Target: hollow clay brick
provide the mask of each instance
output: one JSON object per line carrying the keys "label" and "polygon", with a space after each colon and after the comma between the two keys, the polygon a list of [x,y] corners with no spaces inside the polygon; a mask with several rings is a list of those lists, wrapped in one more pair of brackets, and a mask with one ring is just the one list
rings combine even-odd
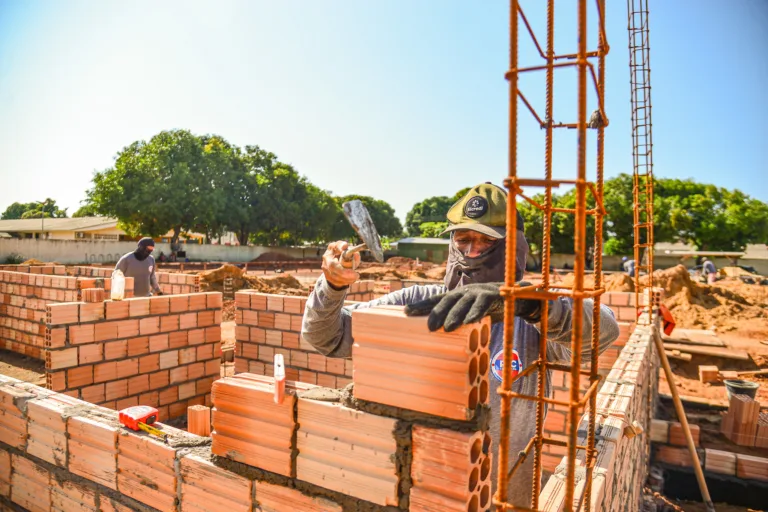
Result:
{"label": "hollow clay brick", "polygon": [[66,420],[65,415],[66,405],[53,399],[44,398],[27,402],[28,431],[27,448],[27,453],[35,456],[52,464],[62,467],[66,467],[67,455]]}
{"label": "hollow clay brick", "polygon": [[358,411],[333,403],[299,399],[298,406],[298,422],[300,426],[297,435],[297,478],[341,493],[367,500],[380,505],[398,506],[398,478],[394,462],[397,449],[396,442],[393,436],[396,420]]}
{"label": "hollow clay brick", "polygon": [[203,406],[196,406],[188,407],[187,413],[188,423],[188,427],[187,429],[190,433],[201,436],[210,436],[211,430],[211,411],[209,407]]}
{"label": "hollow clay brick", "polygon": [[50,473],[46,469],[26,458],[13,454],[11,462],[13,470],[11,477],[11,487],[10,500],[29,511],[47,511],[51,508],[50,485]]}
{"label": "hollow clay brick", "polygon": [[327,499],[318,497],[312,497],[302,494],[298,490],[289,488],[260,481],[256,481],[254,484],[256,488],[255,495],[260,507],[260,512],[283,512],[292,510],[304,512],[341,512],[343,507]]}
{"label": "hollow clay brick", "polygon": [[213,414],[212,453],[286,476],[292,476],[291,449],[291,440],[295,426],[293,411],[295,401],[294,390],[308,387],[298,383],[287,382],[285,399],[282,404],[275,404],[274,399],[274,386],[272,378],[245,373],[218,380],[212,386]]}
{"label": "hollow clay brick", "polygon": [[251,499],[253,486],[253,481],[216,466],[209,461],[190,454],[181,458],[180,465],[181,487],[181,507],[184,512],[250,512],[252,505]]}
{"label": "hollow clay brick", "polygon": [[141,317],[149,315],[149,298],[135,298],[126,300],[129,305],[129,315],[131,318],[136,317]]}
{"label": "hollow clay brick", "polygon": [[[175,501],[177,497],[177,480],[175,468],[175,462],[176,450],[143,433],[139,434],[123,430],[118,439],[118,486],[121,493],[160,510],[176,510]],[[146,483],[151,482],[151,486]]]}

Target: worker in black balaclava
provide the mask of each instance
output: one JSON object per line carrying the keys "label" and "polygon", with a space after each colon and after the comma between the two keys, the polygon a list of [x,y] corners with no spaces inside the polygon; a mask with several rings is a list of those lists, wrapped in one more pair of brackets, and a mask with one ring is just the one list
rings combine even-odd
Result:
{"label": "worker in black balaclava", "polygon": [[157,281],[155,270],[156,265],[154,257],[151,254],[154,249],[154,239],[147,237],[140,240],[136,249],[120,258],[115,268],[121,270],[126,277],[132,277],[134,280],[134,297],[147,297],[153,295],[162,295],[163,293]]}

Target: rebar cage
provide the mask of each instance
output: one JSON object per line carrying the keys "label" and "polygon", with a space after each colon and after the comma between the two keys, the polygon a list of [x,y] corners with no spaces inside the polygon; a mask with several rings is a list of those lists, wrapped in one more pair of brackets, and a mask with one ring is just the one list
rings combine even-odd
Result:
{"label": "rebar cage", "polygon": [[[577,53],[557,55],[554,50],[554,0],[547,0],[547,32],[546,53],[542,48],[517,0],[510,0],[510,63],[506,77],[509,83],[509,145],[508,178],[503,182],[509,191],[506,226],[508,233],[516,233],[518,196],[543,212],[542,284],[521,286],[515,283],[516,236],[506,237],[507,254],[505,282],[500,291],[505,298],[504,333],[504,361],[511,361],[514,342],[515,299],[525,298],[543,300],[540,332],[548,333],[548,300],[563,297],[572,298],[571,364],[548,362],[546,334],[540,337],[539,358],[513,378],[510,364],[503,365],[501,386],[498,391],[501,397],[501,435],[499,446],[497,490],[492,501],[497,511],[506,510],[538,511],[542,469],[541,458],[543,445],[567,446],[564,510],[590,509],[592,472],[595,460],[595,401],[600,380],[597,362],[600,319],[600,297],[604,291],[602,281],[603,172],[604,158],[604,131],[608,120],[604,110],[605,57],[609,50],[605,28],[605,0],[596,0],[598,43],[596,50],[587,51],[587,0],[577,0]],[[545,131],[545,151],[544,178],[522,178],[518,176],[517,130],[518,118],[518,98]],[[573,278],[572,287],[552,286],[550,282],[551,222],[553,212],[575,215]],[[553,119],[553,91],[555,70],[574,66],[577,71],[578,106],[576,122],[556,124]],[[536,401],[536,432],[510,468],[510,415],[512,399]],[[568,128],[577,130],[577,161],[575,177],[569,180],[552,179],[553,128]],[[509,502],[507,494],[509,480],[533,451],[532,497],[530,508],[517,506]],[[518,88],[519,74],[546,71],[546,112],[541,117]],[[545,403],[567,407],[566,442],[543,435]],[[554,400],[544,395],[548,370],[567,371],[570,375],[570,401]],[[520,68],[518,61],[520,19],[521,20],[545,64]],[[594,299],[590,361],[582,370],[583,301],[588,298]],[[585,286],[586,223],[588,215],[594,216],[594,286]],[[553,208],[552,189],[561,185],[575,186],[575,208]],[[596,176],[594,181],[587,180],[587,127],[597,131]],[[575,503],[576,450],[586,450],[586,487]],[[537,396],[521,395],[510,390],[513,382],[535,372],[537,376]],[[586,445],[578,445],[578,425],[585,408],[589,411]],[[588,78],[594,88],[598,105],[588,121],[587,116]],[[540,187],[544,189],[544,203],[537,202],[524,193],[523,187]],[[580,395],[580,375],[589,375],[590,385],[582,399]],[[587,192],[594,197],[594,208],[587,209]]]}

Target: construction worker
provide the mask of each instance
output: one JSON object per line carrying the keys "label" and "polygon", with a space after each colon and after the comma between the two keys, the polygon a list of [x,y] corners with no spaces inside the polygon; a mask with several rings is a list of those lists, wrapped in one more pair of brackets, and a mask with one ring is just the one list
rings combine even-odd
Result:
{"label": "construction worker", "polygon": [[[444,284],[418,285],[403,289],[366,303],[343,306],[348,287],[360,277],[354,268],[359,260],[358,254],[350,265],[339,260],[348,243],[342,241],[331,243],[323,257],[323,272],[307,302],[302,327],[302,337],[321,353],[329,357],[350,357],[352,352],[351,310],[384,305],[405,305],[407,315],[429,315],[427,325],[433,331],[443,327],[450,332],[465,323],[475,322],[488,315],[492,321],[492,337],[490,347],[491,364],[489,369],[492,392],[490,402],[493,413],[490,427],[494,457],[498,456],[500,397],[495,391],[501,382],[503,364],[503,301],[499,289],[505,275],[506,197],[505,190],[487,183],[472,188],[462,199],[452,206],[447,215],[451,240]],[[537,360],[539,355],[541,300],[516,299],[515,310],[513,359],[510,363],[513,376]],[[560,298],[549,302],[549,313],[547,358],[551,361],[569,362],[573,310],[571,298]],[[512,430],[510,449],[510,465],[535,433],[535,402],[513,399],[511,412]],[[530,507],[533,457],[529,457],[511,481],[508,491],[511,502],[518,506]],[[600,350],[607,348],[619,335],[618,325],[611,311],[605,305],[601,309]],[[521,282],[529,247],[523,233],[523,220],[518,212],[515,280]],[[583,304],[584,355],[588,354],[592,328],[592,300],[586,299]],[[537,392],[535,372],[514,383],[515,391],[535,396]],[[495,463],[493,469],[493,486],[497,485]],[[546,393],[551,395],[551,387],[548,379]]]}
{"label": "construction worker", "polygon": [[716,280],[717,275],[717,271],[716,267],[713,262],[706,257],[703,257],[702,262],[702,274],[707,280],[708,284],[714,284]]}
{"label": "construction worker", "polygon": [[636,261],[625,256],[622,258],[623,266],[624,271],[628,273],[629,277],[634,278],[636,270]]}
{"label": "construction worker", "polygon": [[156,295],[162,295],[163,293],[157,281],[155,270],[156,265],[154,257],[151,254],[154,249],[154,242],[152,238],[146,237],[140,240],[136,249],[132,252],[126,254],[120,258],[116,265],[115,270],[121,270],[126,277],[132,277],[134,280],[134,297],[147,297],[152,295],[152,291]]}

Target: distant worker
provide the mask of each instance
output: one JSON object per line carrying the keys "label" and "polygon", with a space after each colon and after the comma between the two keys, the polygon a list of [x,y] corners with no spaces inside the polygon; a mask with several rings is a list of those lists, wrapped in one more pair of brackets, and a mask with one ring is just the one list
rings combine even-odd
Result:
{"label": "distant worker", "polygon": [[157,259],[157,261],[162,263],[167,262],[167,256],[163,253],[165,252],[161,251]]}
{"label": "distant worker", "polygon": [[713,262],[706,257],[702,258],[702,274],[706,279],[709,284],[715,284],[717,274],[717,270]]}
{"label": "distant worker", "polygon": [[628,273],[629,277],[634,278],[636,270],[636,261],[625,256],[622,258],[623,266],[624,271]]}
{"label": "distant worker", "polygon": [[134,297],[147,297],[151,296],[153,291],[155,295],[162,295],[163,293],[157,281],[155,270],[156,265],[154,257],[151,254],[154,249],[154,242],[151,238],[145,237],[140,240],[136,250],[122,256],[116,265],[115,270],[121,270],[126,277],[132,277],[134,280]]}
{"label": "distant worker", "polygon": [[[416,285],[396,291],[373,301],[344,306],[349,287],[361,277],[354,269],[360,259],[357,253],[352,262],[342,261],[341,256],[349,243],[341,241],[331,243],[323,257],[322,272],[307,302],[302,325],[302,338],[327,357],[351,357],[353,351],[352,310],[390,305],[405,306],[405,314],[413,316],[428,315],[427,326],[432,332],[444,328],[447,332],[489,316],[492,322],[488,376],[493,381],[490,403],[493,412],[490,422],[493,457],[498,456],[500,397],[495,390],[501,384],[503,366],[510,365],[512,377],[538,360],[541,335],[548,339],[546,356],[549,361],[569,361],[574,314],[572,298],[562,297],[549,301],[548,332],[542,334],[540,323],[542,301],[530,299],[515,299],[514,344],[511,361],[504,361],[503,299],[499,290],[505,276],[506,236],[516,236],[516,281],[522,285],[528,250],[521,214],[517,214],[517,233],[507,233],[505,220],[507,200],[506,190],[487,183],[473,187],[447,214],[449,225],[445,231],[450,233],[449,253],[444,284]],[[536,405],[523,399],[511,401],[512,434],[509,450],[511,463],[536,433]],[[530,505],[533,458],[529,456],[509,483],[509,500],[519,507]],[[605,350],[619,335],[618,325],[610,309],[602,305],[600,313],[599,352]],[[584,299],[581,315],[583,343],[582,356],[589,359],[593,314],[593,299]],[[529,375],[516,382],[514,390],[529,395],[536,395],[537,377]],[[492,482],[496,487],[496,467],[494,463]],[[551,386],[548,381],[545,394],[552,395]]]}

